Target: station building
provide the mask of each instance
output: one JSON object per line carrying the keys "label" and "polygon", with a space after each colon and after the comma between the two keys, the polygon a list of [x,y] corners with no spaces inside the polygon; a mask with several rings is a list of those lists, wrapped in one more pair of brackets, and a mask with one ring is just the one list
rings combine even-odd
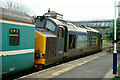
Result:
{"label": "station building", "polygon": [[44,16],[50,17],[56,19],[63,19],[63,15],[56,12],[55,11],[51,11],[49,7],[48,12],[49,13],[44,13]]}

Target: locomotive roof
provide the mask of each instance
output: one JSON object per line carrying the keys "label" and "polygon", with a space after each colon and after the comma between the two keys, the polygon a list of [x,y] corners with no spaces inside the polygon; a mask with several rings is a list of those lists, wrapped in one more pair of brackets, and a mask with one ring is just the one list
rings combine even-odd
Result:
{"label": "locomotive roof", "polygon": [[48,19],[50,19],[56,23],[58,25],[65,25],[63,23],[56,19],[50,18]]}
{"label": "locomotive roof", "polygon": [[87,27],[86,27],[88,31],[90,31],[94,32],[99,33],[99,31],[95,29]]}
{"label": "locomotive roof", "polygon": [[26,14],[20,12],[14,11],[8,9],[2,8],[0,6],[0,18],[7,20],[17,21],[18,22],[22,22],[34,24],[33,19],[34,18],[32,18]]}
{"label": "locomotive roof", "polygon": [[68,30],[69,31],[73,31],[74,33],[74,31],[78,32],[87,33],[87,31],[94,32],[95,33],[99,33],[99,31],[95,29],[87,27],[84,26],[83,28],[75,26],[75,25],[66,21],[62,20],[61,20],[50,18],[52,20],[58,25],[63,25],[67,26]]}
{"label": "locomotive roof", "polygon": [[52,20],[58,25],[63,25],[67,26],[68,30],[71,31],[76,31],[80,32],[78,31],[82,32],[86,32],[88,31],[84,28],[81,28],[77,27],[73,24],[65,21],[63,20],[61,20],[50,18]]}

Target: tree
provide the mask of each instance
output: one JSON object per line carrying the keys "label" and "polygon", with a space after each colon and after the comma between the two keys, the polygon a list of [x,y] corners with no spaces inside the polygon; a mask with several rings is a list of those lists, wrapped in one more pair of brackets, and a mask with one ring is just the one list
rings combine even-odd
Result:
{"label": "tree", "polygon": [[4,2],[1,1],[1,2],[0,6],[7,9],[18,11],[23,13],[28,14],[30,13],[30,11],[26,6],[21,3],[16,2],[9,0],[4,0]]}
{"label": "tree", "polygon": [[[114,25],[112,26],[108,29],[107,28],[105,35],[106,33],[106,38],[107,40],[111,40],[113,44],[114,40]],[[117,42],[120,41],[120,19],[118,18],[116,22],[116,27],[117,25],[116,32],[116,40]],[[113,22],[114,24],[114,19]]]}

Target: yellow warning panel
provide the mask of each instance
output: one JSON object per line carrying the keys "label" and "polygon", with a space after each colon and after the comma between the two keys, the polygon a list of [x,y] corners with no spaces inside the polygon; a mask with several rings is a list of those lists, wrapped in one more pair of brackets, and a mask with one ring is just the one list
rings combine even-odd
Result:
{"label": "yellow warning panel", "polygon": [[35,59],[34,64],[44,64],[45,66],[45,59],[39,58],[41,59]]}
{"label": "yellow warning panel", "polygon": [[46,50],[46,36],[37,31],[35,31],[35,52],[36,50],[38,54],[39,53],[45,54]]}

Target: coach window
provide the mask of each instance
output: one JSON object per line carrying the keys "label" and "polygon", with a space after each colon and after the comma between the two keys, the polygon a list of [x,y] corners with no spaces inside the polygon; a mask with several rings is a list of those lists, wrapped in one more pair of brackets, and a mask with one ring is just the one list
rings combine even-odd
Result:
{"label": "coach window", "polygon": [[63,38],[63,34],[64,36],[63,31],[63,27],[62,29],[60,26],[59,31],[58,37],[59,37]]}
{"label": "coach window", "polygon": [[9,45],[12,46],[18,46],[19,44],[19,37],[20,33],[19,29],[11,28],[9,31]]}

